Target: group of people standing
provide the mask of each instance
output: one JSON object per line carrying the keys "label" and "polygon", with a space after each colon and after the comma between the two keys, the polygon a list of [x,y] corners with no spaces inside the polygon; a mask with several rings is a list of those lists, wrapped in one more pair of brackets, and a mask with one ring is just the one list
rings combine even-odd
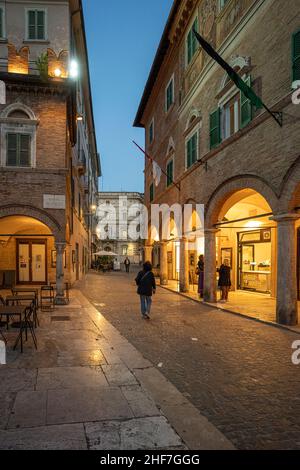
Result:
{"label": "group of people standing", "polygon": [[[221,298],[220,302],[224,303],[228,301],[228,298],[231,285],[231,268],[227,259],[225,259],[221,266],[217,271],[219,274],[219,278],[218,285],[221,291]],[[205,267],[204,256],[200,254],[199,260],[197,266],[196,274],[198,275],[198,290],[199,298],[204,298],[204,273]]]}

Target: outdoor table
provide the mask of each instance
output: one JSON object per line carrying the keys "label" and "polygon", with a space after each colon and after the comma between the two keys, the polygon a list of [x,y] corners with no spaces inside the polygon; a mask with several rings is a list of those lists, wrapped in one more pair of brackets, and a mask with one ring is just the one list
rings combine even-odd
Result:
{"label": "outdoor table", "polygon": [[6,304],[7,306],[12,305],[13,307],[16,303],[16,305],[20,305],[19,302],[34,302],[34,317],[35,327],[40,324],[39,323],[37,313],[37,304],[36,295],[32,294],[33,295],[15,295],[7,296],[6,299]]}
{"label": "outdoor table", "polygon": [[[0,317],[2,316],[6,316],[7,320],[7,324],[10,316],[11,317],[18,316],[20,321],[20,331],[19,336],[18,336],[14,346],[14,349],[16,349],[20,337],[21,343],[21,353],[23,353],[23,343],[22,322],[22,317],[24,317],[26,308],[25,306],[0,306]],[[4,336],[1,332],[1,336],[4,337]],[[5,342],[7,343],[6,339]]]}
{"label": "outdoor table", "polygon": [[11,290],[13,295],[26,294],[34,294],[36,299],[36,305],[38,309],[39,303],[39,290],[38,288],[22,287],[13,287]]}

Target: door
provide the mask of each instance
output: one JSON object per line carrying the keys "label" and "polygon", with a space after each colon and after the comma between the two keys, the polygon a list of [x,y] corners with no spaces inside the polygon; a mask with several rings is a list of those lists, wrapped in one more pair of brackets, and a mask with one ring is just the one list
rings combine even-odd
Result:
{"label": "door", "polygon": [[249,281],[248,277],[249,272],[254,270],[255,254],[255,246],[253,245],[240,244],[239,249],[239,265],[238,269],[239,273],[239,289],[249,289]]}
{"label": "door", "polygon": [[80,274],[79,273],[79,245],[80,244],[76,243],[76,279],[78,282]]}
{"label": "door", "polygon": [[46,240],[17,240],[17,282],[20,284],[47,284],[47,259],[46,255],[47,251],[47,244]]}
{"label": "door", "polygon": [[298,299],[300,302],[300,228],[298,228],[297,233],[297,284],[298,290],[297,288],[298,294]]}

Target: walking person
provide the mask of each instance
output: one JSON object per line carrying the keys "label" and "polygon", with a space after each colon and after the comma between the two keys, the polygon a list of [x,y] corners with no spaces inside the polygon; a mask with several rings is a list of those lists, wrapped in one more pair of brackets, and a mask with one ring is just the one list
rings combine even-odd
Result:
{"label": "walking person", "polygon": [[140,294],[141,308],[142,319],[150,320],[150,316],[152,303],[152,295],[156,293],[156,284],[154,275],[152,271],[152,264],[149,262],[145,262],[143,266],[143,270],[139,272],[135,280],[138,287],[137,292],[139,296]]}
{"label": "walking person", "polygon": [[130,265],[131,265],[130,261],[128,257],[127,256],[124,262],[125,267],[126,269],[126,273],[129,273],[130,271]]}
{"label": "walking person", "polygon": [[221,302],[224,303],[228,301],[229,292],[231,285],[231,268],[229,265],[229,260],[225,259],[219,270],[219,282],[218,284],[221,290]]}
{"label": "walking person", "polygon": [[202,297],[203,299],[204,289],[204,255],[200,255],[199,258],[196,274],[198,275],[198,292],[200,300]]}

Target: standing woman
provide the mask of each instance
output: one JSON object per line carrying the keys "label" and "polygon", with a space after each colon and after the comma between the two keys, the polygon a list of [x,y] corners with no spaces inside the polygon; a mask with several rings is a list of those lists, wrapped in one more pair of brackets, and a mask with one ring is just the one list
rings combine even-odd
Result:
{"label": "standing woman", "polygon": [[143,271],[140,271],[135,281],[138,287],[137,292],[139,296],[140,294],[141,308],[142,319],[150,320],[150,316],[152,303],[152,295],[156,293],[156,284],[154,275],[152,271],[152,265],[150,262],[146,262],[143,266]]}
{"label": "standing woman", "polygon": [[197,267],[198,281],[198,290],[199,298],[203,298],[204,284],[204,256],[202,255],[200,255]]}
{"label": "standing woman", "polygon": [[221,290],[221,294],[222,294],[221,298],[221,302],[225,303],[226,302],[228,301],[229,289],[230,291],[231,283],[231,268],[229,265],[229,260],[225,259],[219,270],[219,282],[218,284]]}

